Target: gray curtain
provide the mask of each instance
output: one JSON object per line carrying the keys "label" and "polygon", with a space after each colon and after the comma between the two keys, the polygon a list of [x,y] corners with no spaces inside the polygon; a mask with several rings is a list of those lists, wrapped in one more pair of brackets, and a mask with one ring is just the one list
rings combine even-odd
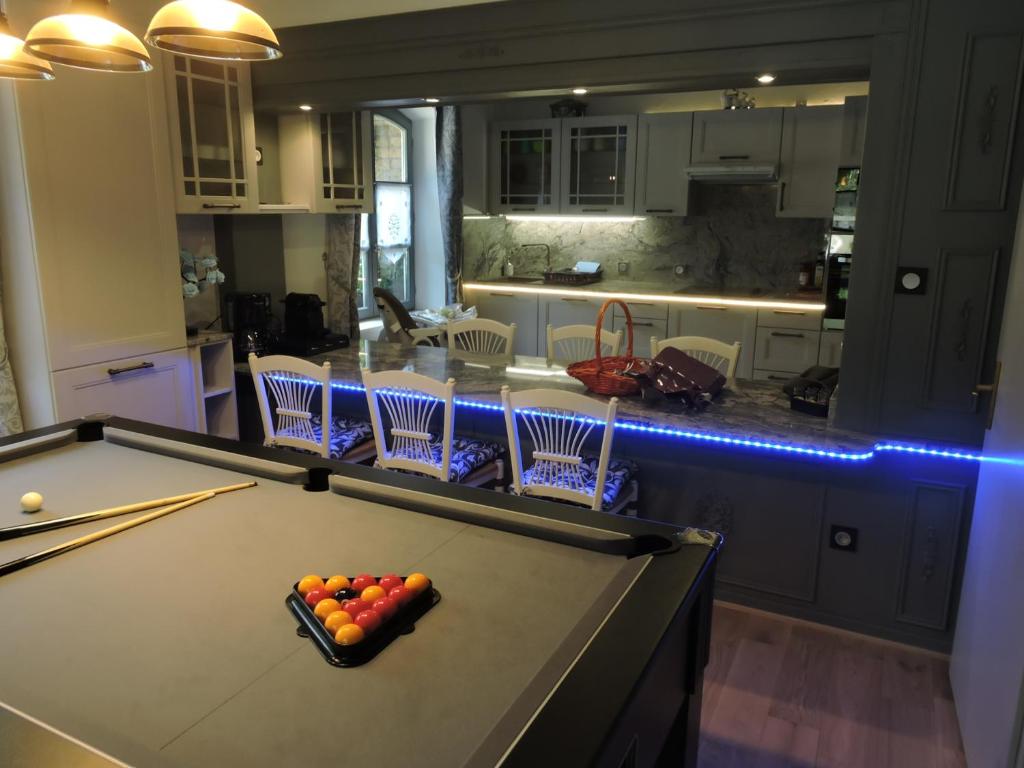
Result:
{"label": "gray curtain", "polygon": [[462,226],[463,192],[462,141],[460,108],[456,106],[437,107],[436,132],[436,160],[442,237],[445,257],[446,303],[462,302],[463,231]]}
{"label": "gray curtain", "polygon": [[17,394],[9,359],[4,328],[2,311],[0,311],[0,438],[23,431],[23,426]]}
{"label": "gray curtain", "polygon": [[357,286],[360,257],[360,216],[356,214],[327,214],[326,237],[327,246],[325,263],[326,279],[327,325],[331,332],[345,334],[354,342],[360,335],[357,296]]}

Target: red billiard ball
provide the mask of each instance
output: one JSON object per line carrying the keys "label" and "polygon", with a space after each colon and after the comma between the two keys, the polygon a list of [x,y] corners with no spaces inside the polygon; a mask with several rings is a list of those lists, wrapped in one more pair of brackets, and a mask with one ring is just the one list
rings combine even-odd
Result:
{"label": "red billiard ball", "polygon": [[333,594],[322,588],[313,589],[306,593],[304,599],[307,605],[314,607],[322,600],[333,597]]}
{"label": "red billiard ball", "polygon": [[394,574],[388,574],[380,578],[379,586],[385,590],[385,593],[389,593],[394,587],[403,585],[403,580],[398,576]]}
{"label": "red billiard ball", "polygon": [[370,603],[360,598],[354,598],[343,603],[342,608],[344,610],[354,617],[364,611],[368,610],[372,607]]}
{"label": "red billiard ball", "polygon": [[405,586],[396,586],[388,593],[388,597],[394,601],[400,606],[407,604],[411,600],[415,597],[415,594]]}
{"label": "red billiard ball", "polygon": [[376,585],[377,583],[376,579],[371,575],[367,574],[360,574],[352,581],[351,586],[356,591],[361,593],[365,589],[370,586]]}
{"label": "red billiard ball", "polygon": [[384,621],[390,618],[397,612],[399,606],[391,597],[382,597],[373,602],[372,609],[378,613]]}
{"label": "red billiard ball", "polygon": [[358,614],[354,619],[354,623],[361,627],[366,634],[370,634],[380,627],[382,620],[379,614],[372,610],[366,610]]}

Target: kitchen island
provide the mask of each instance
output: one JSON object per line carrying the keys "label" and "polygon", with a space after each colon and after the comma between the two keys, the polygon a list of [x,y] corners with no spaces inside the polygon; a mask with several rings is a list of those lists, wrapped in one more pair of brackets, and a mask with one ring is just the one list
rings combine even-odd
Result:
{"label": "kitchen island", "polygon": [[[736,601],[944,651],[951,643],[960,575],[980,457],[969,451],[894,441],[881,436],[836,429],[822,419],[791,411],[777,382],[739,381],[702,412],[688,412],[673,403],[647,404],[634,397],[620,398],[613,454],[639,464],[640,515],[650,519],[717,530],[726,536],[717,586],[720,595]],[[331,362],[335,411],[367,419],[366,403],[358,369],[416,371],[437,379],[456,379],[456,431],[507,443],[499,393],[503,384],[515,389],[548,388],[584,391],[583,386],[540,358],[518,356],[504,360],[460,356],[447,350],[366,341],[312,359]],[[243,431],[256,439],[259,419],[251,405],[243,411]],[[247,365],[240,364],[240,393],[248,375]]]}

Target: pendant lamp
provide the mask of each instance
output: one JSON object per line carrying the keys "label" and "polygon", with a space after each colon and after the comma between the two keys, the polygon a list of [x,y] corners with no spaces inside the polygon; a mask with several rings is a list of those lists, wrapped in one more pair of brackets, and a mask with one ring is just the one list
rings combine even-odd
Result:
{"label": "pendant lamp", "polygon": [[11,33],[6,14],[0,8],[0,78],[27,80],[54,80],[53,67],[46,61],[39,59],[24,51],[24,45],[23,41]]}
{"label": "pendant lamp", "polygon": [[112,72],[144,72],[152,69],[152,63],[145,47],[135,35],[109,18],[109,0],[71,0],[68,13],[44,18],[33,26],[25,40],[25,50],[36,56],[51,62],[85,69]]}
{"label": "pendant lamp", "polygon": [[153,17],[146,35],[146,40],[150,45],[182,55],[224,60],[260,61],[280,58],[282,54],[275,32],[260,15],[231,0],[174,0],[163,7]]}

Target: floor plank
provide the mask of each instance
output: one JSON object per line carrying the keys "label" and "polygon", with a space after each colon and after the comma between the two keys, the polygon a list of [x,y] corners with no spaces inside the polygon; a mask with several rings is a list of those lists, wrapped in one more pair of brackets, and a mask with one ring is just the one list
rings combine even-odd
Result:
{"label": "floor plank", "polygon": [[944,659],[913,649],[724,604],[716,604],[712,633],[711,656],[705,675],[699,766],[705,768],[966,768]]}

